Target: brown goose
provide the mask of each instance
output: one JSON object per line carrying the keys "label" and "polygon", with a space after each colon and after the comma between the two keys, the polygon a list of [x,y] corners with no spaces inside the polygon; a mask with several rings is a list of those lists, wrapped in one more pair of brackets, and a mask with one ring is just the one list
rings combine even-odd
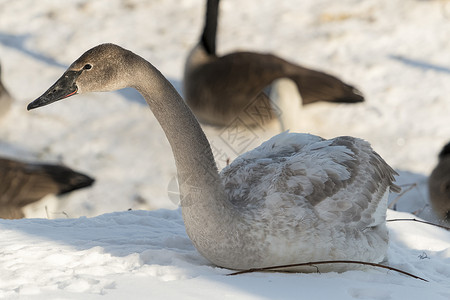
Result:
{"label": "brown goose", "polygon": [[437,165],[432,172],[428,180],[429,194],[430,201],[432,208],[435,213],[440,219],[450,223],[450,142],[444,146],[439,155],[439,160]]}
{"label": "brown goose", "polygon": [[2,82],[1,65],[0,66],[0,118],[6,114],[10,107],[13,100],[13,99],[6,89]]}
{"label": "brown goose", "polygon": [[[385,258],[388,242],[388,231],[386,225],[387,197],[390,191],[399,191],[399,187],[393,183],[395,171],[371,148],[368,142],[352,137],[339,137],[327,140],[314,135],[284,132],[275,136],[258,147],[240,156],[222,171],[218,172],[210,145],[201,127],[191,111],[172,85],[152,64],[132,52],[113,44],[103,44],[90,49],[74,62],[58,80],[44,94],[28,105],[28,109],[34,109],[79,94],[92,92],[111,91],[131,86],[141,93],[164,131],[172,149],[177,169],[182,213],[187,233],[198,251],[211,262],[219,266],[232,269],[246,269],[303,262],[334,259],[379,262]],[[344,270],[353,268],[348,265],[331,265],[320,270]]]}
{"label": "brown goose", "polygon": [[[268,95],[264,90],[283,79],[292,81],[297,88],[297,94],[300,93],[303,105],[321,101],[340,103],[353,103],[365,101],[361,92],[331,75],[294,64],[274,55],[249,52],[237,52],[220,57],[216,56],[216,35],[218,19],[219,0],[208,0],[204,27],[199,44],[190,53],[186,62],[184,74],[184,95],[186,101],[199,120],[205,123],[222,126],[229,125],[237,116],[248,125],[263,125],[278,117],[283,118],[283,113],[277,105],[277,99],[269,99]],[[290,107],[296,108],[302,104],[296,102],[298,96],[290,101]]]}
{"label": "brown goose", "polygon": [[59,165],[30,163],[4,158],[0,158],[0,218],[13,219],[25,217],[22,211],[23,207],[39,200],[45,196],[51,194],[60,195],[92,185],[95,180],[88,176],[75,171],[67,167]]}

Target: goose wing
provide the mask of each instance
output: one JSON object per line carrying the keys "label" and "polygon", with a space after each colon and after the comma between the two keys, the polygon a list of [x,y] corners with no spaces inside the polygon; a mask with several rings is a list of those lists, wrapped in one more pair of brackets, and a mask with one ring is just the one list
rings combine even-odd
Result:
{"label": "goose wing", "polygon": [[336,77],[322,72],[298,66],[296,66],[295,74],[287,77],[295,82],[302,98],[302,103],[304,105],[320,101],[342,103],[355,103],[364,101],[364,96],[361,92],[351,85],[345,83]]}
{"label": "goose wing", "polygon": [[76,172],[71,169],[64,166],[45,164],[36,164],[1,158],[0,159],[0,206],[22,207],[38,200],[49,194],[63,194],[81,188],[89,186],[95,181],[93,179],[83,174]]}
{"label": "goose wing", "polygon": [[273,209],[282,210],[284,215],[297,218],[314,218],[337,224],[352,223],[365,227],[384,222],[386,210],[385,192],[389,190],[399,191],[398,187],[393,184],[395,171],[389,167],[379,155],[373,151],[367,142],[350,137],[343,137],[327,140],[312,135],[288,133],[286,132],[276,136],[255,149],[240,157],[222,171],[221,175],[231,201],[243,210],[258,210],[263,214],[274,214]]}
{"label": "goose wing", "polygon": [[[281,78],[289,78],[295,82],[302,97],[303,105],[319,101],[338,102],[360,102],[365,100],[362,94],[352,86],[329,74],[293,64],[272,54],[268,54],[248,52],[236,52],[216,59],[212,59],[207,63],[200,65],[187,77],[186,92],[187,99],[196,94],[206,94],[205,101],[213,100],[218,101],[223,101],[229,105],[245,107],[249,103],[260,93],[274,81]],[[202,82],[201,87],[202,91],[194,91],[200,85],[189,84],[190,79],[194,83]],[[192,101],[203,101],[193,97]]]}
{"label": "goose wing", "polygon": [[185,88],[186,98],[197,105],[202,106],[214,101],[214,104],[220,106],[221,104],[237,108],[246,106],[274,80],[283,76],[285,72],[282,65],[275,62],[279,60],[275,56],[243,52],[238,52],[218,58],[214,58],[191,69],[185,79]]}

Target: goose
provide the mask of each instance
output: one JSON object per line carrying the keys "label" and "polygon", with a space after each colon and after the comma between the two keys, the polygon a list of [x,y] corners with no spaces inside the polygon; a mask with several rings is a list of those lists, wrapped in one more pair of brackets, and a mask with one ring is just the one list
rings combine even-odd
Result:
{"label": "goose", "polygon": [[436,215],[442,220],[450,223],[450,142],[445,145],[441,151],[438,156],[439,160],[437,166],[433,170],[429,177],[428,184],[429,195],[431,206]]}
{"label": "goose", "polygon": [[94,180],[88,176],[61,165],[34,163],[25,162],[4,157],[0,157],[0,218],[9,219],[14,219],[23,218],[24,214],[22,208],[27,205],[33,203],[50,194],[62,195],[81,188],[87,187],[93,184]]}
{"label": "goose", "polygon": [[[223,56],[216,56],[216,35],[218,19],[219,0],[208,0],[206,11],[204,28],[199,42],[191,51],[186,60],[184,72],[183,88],[185,100],[197,117],[202,123],[219,126],[229,126],[237,118],[248,126],[266,126],[276,119],[280,121],[282,130],[287,128],[283,124],[283,118],[292,113],[293,109],[299,110],[301,102],[305,105],[321,101],[340,103],[355,103],[365,101],[362,93],[352,86],[331,75],[294,64],[272,54],[266,54],[250,52],[236,52]],[[283,99],[284,94],[288,95],[289,99]],[[283,92],[284,88],[294,92]],[[278,94],[281,99],[274,95]]]}
{"label": "goose", "polygon": [[[140,56],[115,44],[101,44],[87,51],[74,61],[52,87],[26,106],[29,111],[78,94],[114,90],[131,87],[141,93],[165,133],[174,155],[180,193],[180,204],[186,232],[199,253],[216,266],[237,270],[330,259],[350,259],[381,263],[385,257],[389,239],[386,224],[387,198],[389,191],[399,192],[399,187],[394,184],[396,172],[364,140],[346,136],[329,139],[307,134],[284,132],[275,136],[253,150],[241,155],[219,173],[208,140],[195,116],[173,86],[152,64]],[[336,264],[320,270],[336,270]],[[344,270],[354,268],[349,265]]]}
{"label": "goose", "polygon": [[6,89],[2,82],[1,73],[1,64],[0,67],[0,118],[2,118],[7,112],[9,110],[12,103],[13,99]]}

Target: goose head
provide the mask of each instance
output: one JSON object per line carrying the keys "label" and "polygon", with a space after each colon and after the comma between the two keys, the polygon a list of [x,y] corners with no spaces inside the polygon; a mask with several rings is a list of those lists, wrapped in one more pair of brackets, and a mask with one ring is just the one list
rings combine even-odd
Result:
{"label": "goose head", "polygon": [[130,86],[131,79],[133,76],[130,71],[129,65],[131,60],[127,59],[131,52],[113,44],[102,44],[89,50],[69,66],[62,76],[41,96],[29,104],[27,108],[29,110],[50,104],[77,94],[92,92],[112,91]]}

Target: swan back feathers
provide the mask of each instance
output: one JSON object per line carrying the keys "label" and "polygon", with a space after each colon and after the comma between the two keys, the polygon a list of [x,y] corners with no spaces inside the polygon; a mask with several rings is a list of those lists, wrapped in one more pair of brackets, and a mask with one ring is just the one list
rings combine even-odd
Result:
{"label": "swan back feathers", "polygon": [[362,227],[375,222],[370,215],[375,211],[385,192],[389,187],[396,192],[399,188],[392,183],[395,172],[373,151],[368,143],[360,139],[349,137],[340,137],[328,140],[310,134],[298,134],[285,132],[274,137],[252,151],[245,153],[224,169],[221,173],[227,193],[234,204],[244,210],[249,207],[253,210],[257,208],[263,210],[274,206],[278,202],[286,204],[286,197],[292,200],[287,201],[298,214],[304,214],[305,206],[318,217],[341,224],[347,224],[351,222],[360,222]]}

